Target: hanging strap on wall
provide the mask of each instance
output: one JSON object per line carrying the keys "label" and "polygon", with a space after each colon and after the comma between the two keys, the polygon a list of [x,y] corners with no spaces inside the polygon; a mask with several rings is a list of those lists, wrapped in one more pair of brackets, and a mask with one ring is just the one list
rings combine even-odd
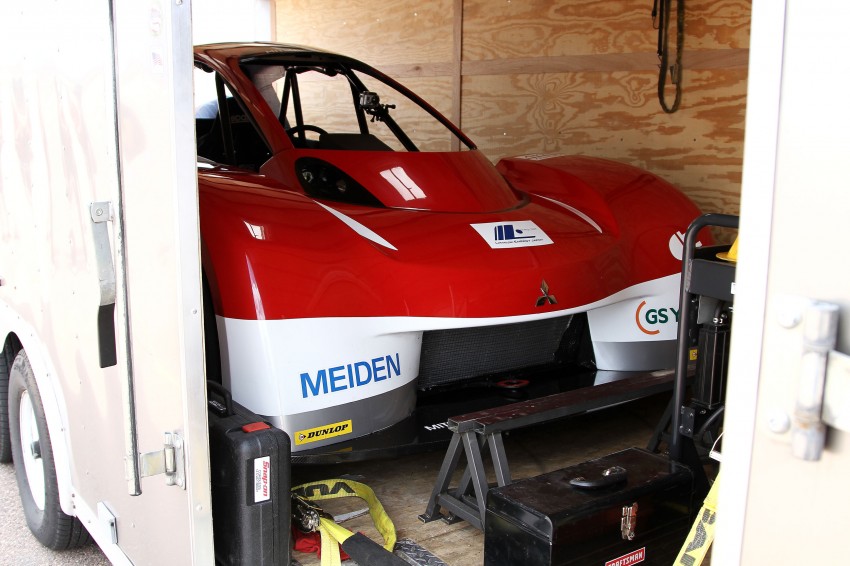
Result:
{"label": "hanging strap on wall", "polygon": [[[667,113],[675,113],[680,105],[681,95],[682,57],[684,38],[684,0],[676,0],[676,61],[674,65],[669,65],[669,25],[672,0],[654,0],[652,12],[653,27],[658,30],[658,43],[657,52],[660,62],[659,69],[658,96],[661,107]],[[675,97],[672,106],[667,104],[665,93],[667,82],[667,74],[669,68],[671,83],[675,85]]]}

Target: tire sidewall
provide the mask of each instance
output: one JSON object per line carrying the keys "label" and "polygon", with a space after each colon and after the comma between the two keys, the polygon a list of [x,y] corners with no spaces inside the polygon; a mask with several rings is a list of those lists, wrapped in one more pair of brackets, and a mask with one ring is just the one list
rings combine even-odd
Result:
{"label": "tire sidewall", "polygon": [[8,463],[12,462],[11,438],[9,430],[9,423],[8,406],[7,402],[8,394],[9,374],[13,361],[11,348],[7,342],[0,351],[0,463]]}
{"label": "tire sidewall", "polygon": [[[28,527],[40,542],[51,549],[57,546],[56,534],[60,527],[59,523],[62,517],[67,517],[60,508],[57,482],[51,442],[41,399],[35,380],[33,372],[25,353],[21,351],[15,360],[9,373],[8,401],[9,425],[12,454],[21,502]],[[42,465],[44,470],[45,498],[44,510],[39,509],[33,498],[23,461],[20,425],[20,403],[24,392],[28,393],[35,415],[36,426],[38,431]]]}

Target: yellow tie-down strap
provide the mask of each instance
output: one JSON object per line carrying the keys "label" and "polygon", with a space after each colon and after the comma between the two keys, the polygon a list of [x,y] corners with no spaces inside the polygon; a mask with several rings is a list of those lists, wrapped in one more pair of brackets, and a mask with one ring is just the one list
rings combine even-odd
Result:
{"label": "yellow tie-down strap", "polygon": [[701,565],[714,538],[716,523],[717,503],[720,481],[720,474],[718,474],[706,498],[695,522],[686,540],[675,561],[673,566],[697,566]]}
{"label": "yellow tie-down strap", "polygon": [[[384,539],[384,548],[392,554],[396,541],[396,534],[394,525],[372,489],[366,485],[349,479],[331,479],[327,480],[310,482],[292,488],[292,492],[308,501],[318,501],[348,497],[358,497],[367,503],[370,515],[378,531]],[[321,517],[318,529],[321,536],[321,566],[340,566],[339,545],[355,534],[326,517]]]}

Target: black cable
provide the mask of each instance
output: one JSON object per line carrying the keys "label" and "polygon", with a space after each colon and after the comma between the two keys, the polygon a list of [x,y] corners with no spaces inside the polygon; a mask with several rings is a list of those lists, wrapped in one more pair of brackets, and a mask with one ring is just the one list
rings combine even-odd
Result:
{"label": "black cable", "polygon": [[702,438],[706,433],[711,426],[722,416],[725,410],[725,406],[720,406],[703,424],[697,432],[697,433],[693,438],[699,442],[702,442]]}
{"label": "black cable", "polygon": [[654,0],[652,14],[654,28],[657,21],[658,37],[658,54],[660,61],[659,69],[658,96],[661,107],[667,113],[673,113],[678,110],[681,99],[682,56],[684,40],[684,0],[677,0],[676,45],[676,61],[674,65],[669,67],[671,81],[675,86],[675,97],[672,106],[668,106],[665,95],[669,58],[668,36],[671,5],[671,0]]}

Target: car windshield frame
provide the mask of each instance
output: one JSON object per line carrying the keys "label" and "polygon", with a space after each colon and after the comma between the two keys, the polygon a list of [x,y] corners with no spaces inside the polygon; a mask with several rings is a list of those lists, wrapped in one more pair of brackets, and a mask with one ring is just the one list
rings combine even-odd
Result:
{"label": "car windshield frame", "polygon": [[[370,134],[369,123],[377,122],[385,125],[397,141],[396,150],[413,152],[434,150],[422,150],[403,127],[397,123],[392,114],[396,104],[382,102],[377,93],[368,89],[360,75],[376,81],[413,104],[418,111],[423,111],[443,128],[450,137],[448,152],[476,150],[477,146],[456,126],[426,101],[396,80],[366,64],[351,58],[322,52],[298,52],[255,55],[244,57],[239,61],[240,70],[262,92],[264,101],[295,147],[308,147],[314,149],[341,149],[394,150]],[[353,114],[356,119],[359,135],[374,139],[361,147],[323,147],[315,143],[309,144],[306,140],[306,130],[314,129],[304,122],[301,96],[299,90],[298,77],[307,72],[316,72],[332,78],[342,76],[347,80],[350,90]],[[260,73],[260,66],[281,69],[276,79],[283,81],[283,90],[276,93],[277,100],[269,100],[275,96],[263,91],[270,83],[260,84],[253,78]],[[287,113],[295,119],[295,125],[287,121]]]}

